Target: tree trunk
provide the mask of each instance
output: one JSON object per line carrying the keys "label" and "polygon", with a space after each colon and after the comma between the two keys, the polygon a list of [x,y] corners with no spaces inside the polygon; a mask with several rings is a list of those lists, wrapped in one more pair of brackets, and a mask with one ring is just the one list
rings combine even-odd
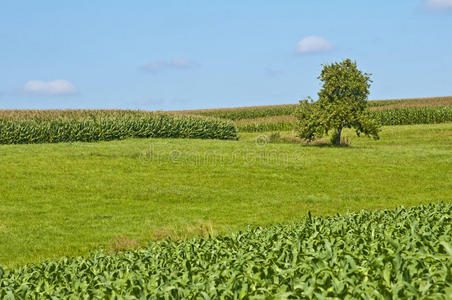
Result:
{"label": "tree trunk", "polygon": [[341,124],[338,129],[337,132],[335,141],[335,145],[339,146],[341,143],[341,133],[343,126],[342,124]]}

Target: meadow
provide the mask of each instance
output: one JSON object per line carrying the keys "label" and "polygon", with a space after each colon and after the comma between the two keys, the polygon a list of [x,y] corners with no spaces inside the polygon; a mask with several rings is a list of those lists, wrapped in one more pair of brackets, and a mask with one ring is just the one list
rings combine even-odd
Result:
{"label": "meadow", "polygon": [[0,145],[0,162],[2,169],[0,176],[1,203],[0,210],[0,264],[10,266],[68,255],[80,255],[101,247],[108,248],[115,236],[124,236],[141,244],[166,236],[185,237],[209,232],[222,233],[243,228],[249,225],[263,225],[297,220],[309,211],[314,215],[329,215],[362,209],[382,209],[452,200],[451,163],[452,123],[431,125],[419,125],[384,127],[379,141],[355,137],[352,132],[346,133],[353,145],[345,148],[336,148],[320,144],[310,146],[294,143],[270,143],[258,133],[241,133],[238,141],[187,139],[130,139],[106,142],[17,145]]}
{"label": "meadow", "polygon": [[[352,130],[345,130],[344,137],[350,145],[335,148],[322,139],[308,145],[294,135],[293,105],[171,112],[108,111],[0,111],[0,297],[24,297],[65,296],[99,298],[132,295],[136,297],[211,298],[220,297],[235,298],[279,296],[283,298],[316,297],[420,297],[428,295],[446,298],[450,293],[452,194],[452,96],[432,99],[389,100],[369,102],[371,110],[383,125],[379,140],[357,137]],[[325,258],[332,261],[328,266],[321,263]],[[304,273],[303,281],[297,280]]]}

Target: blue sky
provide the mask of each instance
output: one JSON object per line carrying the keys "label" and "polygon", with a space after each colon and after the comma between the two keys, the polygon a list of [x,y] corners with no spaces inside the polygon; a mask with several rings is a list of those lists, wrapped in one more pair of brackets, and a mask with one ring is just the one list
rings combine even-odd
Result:
{"label": "blue sky", "polygon": [[342,1],[215,1],[83,1],[41,1],[1,0],[0,5],[0,108],[123,108],[152,110],[221,107],[294,103],[307,96],[316,97],[320,84],[317,78],[322,64],[349,58],[356,60],[360,69],[373,74],[370,99],[440,96],[452,95],[452,0]]}

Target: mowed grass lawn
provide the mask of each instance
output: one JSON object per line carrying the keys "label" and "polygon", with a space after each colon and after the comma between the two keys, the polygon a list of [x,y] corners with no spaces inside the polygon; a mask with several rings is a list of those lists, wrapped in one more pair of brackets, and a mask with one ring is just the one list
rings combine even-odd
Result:
{"label": "mowed grass lawn", "polygon": [[307,214],[328,215],[363,209],[378,209],[452,200],[452,123],[446,124],[384,127],[379,141],[351,136],[352,147],[305,146],[298,144],[265,144],[264,139],[255,140],[259,134],[242,134],[239,141],[166,139],[139,139],[94,143],[74,143],[27,145],[0,145],[0,265],[9,266],[64,256],[84,254],[102,247],[106,248],[115,236],[122,235],[144,244],[153,239],[178,233],[197,234],[196,227],[205,226],[218,233],[241,229],[248,225],[260,225],[293,221]]}

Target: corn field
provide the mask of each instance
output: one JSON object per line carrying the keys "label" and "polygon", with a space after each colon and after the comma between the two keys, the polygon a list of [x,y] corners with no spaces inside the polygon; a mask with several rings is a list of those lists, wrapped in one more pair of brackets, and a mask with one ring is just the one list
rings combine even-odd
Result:
{"label": "corn field", "polygon": [[[420,124],[430,124],[452,122],[452,106],[427,106],[425,107],[412,107],[398,108],[379,110],[370,110],[371,115],[383,126]],[[284,116],[282,117],[271,117],[234,121],[235,124],[240,132],[253,132],[276,131],[288,131],[296,129],[296,118],[292,116]]]}
{"label": "corn field", "polygon": [[[173,114],[178,114],[199,115],[225,119],[236,121],[250,119],[280,116],[288,116],[293,114],[298,105],[296,104],[285,104],[281,105],[259,106],[242,107],[230,108],[210,109],[175,111],[169,112]],[[434,98],[424,98],[402,99],[380,100],[376,100],[368,101],[368,106],[370,110],[382,110],[400,108],[421,107],[452,106],[452,97],[436,97]]]}
{"label": "corn field", "polygon": [[233,120],[233,121],[238,120],[250,119],[275,116],[280,116],[291,115],[295,110],[298,104],[288,104],[284,105],[257,106],[245,107],[232,108],[214,109],[194,110],[180,111],[175,111],[171,113],[180,114],[196,115],[212,117],[224,119]]}
{"label": "corn field", "polygon": [[151,137],[180,138],[225,139],[237,139],[236,127],[228,120],[219,120],[193,116],[177,116],[160,113],[124,111],[3,111],[0,114],[0,144],[21,144],[44,143],[73,142],[77,141],[86,142],[104,141],[128,138],[147,138]]}
{"label": "corn field", "polygon": [[422,124],[431,124],[448,122],[452,122],[452,106],[439,106],[435,107],[416,107],[402,108],[382,110],[377,110],[371,111],[371,113],[375,119],[379,121],[383,125],[399,125]]}
{"label": "corn field", "polygon": [[414,299],[428,297],[432,299],[452,299],[452,204],[431,204],[431,205],[380,211],[364,211],[343,216],[325,217],[314,217],[309,215],[297,223],[267,227],[259,227],[224,236],[200,238],[187,241],[164,241],[152,243],[147,249],[133,250],[111,254],[96,252],[88,257],[65,258],[33,265],[27,265],[8,270],[0,268],[0,299],[39,299],[43,298],[102,299],[106,298],[149,299],[324,299],[328,297],[347,299]]}
{"label": "corn field", "polygon": [[[49,143],[83,141],[87,142],[102,141],[135,137],[147,138],[152,137],[194,138],[215,139],[237,139],[237,131],[244,132],[289,131],[296,128],[296,120],[292,115],[297,105],[285,105],[186,111],[164,113],[140,111],[114,110],[34,110],[24,111],[18,110],[0,111],[0,144]],[[369,101],[369,108],[372,115],[383,125],[401,125],[452,122],[452,97],[441,97],[437,98],[398,100]]]}
{"label": "corn field", "polygon": [[444,97],[436,97],[418,98],[404,99],[400,99],[380,100],[368,101],[368,106],[372,109],[384,109],[399,108],[414,107],[439,106],[448,105],[452,105],[452,96],[448,96]]}

